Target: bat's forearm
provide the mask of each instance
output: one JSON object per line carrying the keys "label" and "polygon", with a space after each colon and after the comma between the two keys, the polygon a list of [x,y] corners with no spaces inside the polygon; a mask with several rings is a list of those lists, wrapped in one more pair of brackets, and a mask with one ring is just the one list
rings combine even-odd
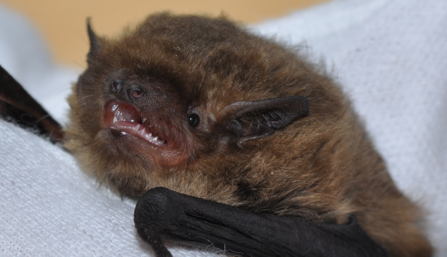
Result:
{"label": "bat's forearm", "polygon": [[[376,243],[362,230],[354,216],[350,217],[347,224],[339,225],[315,223],[292,217],[284,217],[268,214],[255,213],[239,208],[185,195],[163,188],[156,188],[149,191],[140,199],[135,210],[135,223],[140,236],[153,246],[155,251],[161,251],[160,247],[153,243],[158,234],[164,239],[192,244],[196,244],[208,246],[211,244],[219,248],[241,253],[248,256],[387,256],[386,251]],[[159,256],[171,256],[169,255],[159,254]]]}

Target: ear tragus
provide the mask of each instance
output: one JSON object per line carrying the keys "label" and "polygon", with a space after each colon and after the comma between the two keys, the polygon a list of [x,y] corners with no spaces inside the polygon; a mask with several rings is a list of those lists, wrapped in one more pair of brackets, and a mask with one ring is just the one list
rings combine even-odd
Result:
{"label": "ear tragus", "polygon": [[292,97],[277,98],[258,101],[242,101],[236,102],[225,107],[221,112],[221,125],[226,133],[230,135],[231,141],[235,141],[242,142],[246,140],[260,138],[272,134],[277,130],[287,126],[299,118],[308,114],[309,108],[309,103],[306,97],[300,96],[290,96]]}

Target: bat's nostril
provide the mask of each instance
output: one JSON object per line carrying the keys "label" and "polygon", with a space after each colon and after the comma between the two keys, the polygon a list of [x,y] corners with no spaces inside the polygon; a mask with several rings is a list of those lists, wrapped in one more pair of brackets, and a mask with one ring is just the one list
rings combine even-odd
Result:
{"label": "bat's nostril", "polygon": [[129,89],[129,94],[134,100],[144,97],[146,93],[146,91],[137,85],[132,85]]}
{"label": "bat's nostril", "polygon": [[135,98],[140,98],[144,96],[145,92],[143,91],[138,89],[134,89],[132,92],[132,97]]}
{"label": "bat's nostril", "polygon": [[121,91],[122,87],[122,81],[118,80],[113,80],[110,85],[110,89],[112,93],[119,93],[117,92]]}

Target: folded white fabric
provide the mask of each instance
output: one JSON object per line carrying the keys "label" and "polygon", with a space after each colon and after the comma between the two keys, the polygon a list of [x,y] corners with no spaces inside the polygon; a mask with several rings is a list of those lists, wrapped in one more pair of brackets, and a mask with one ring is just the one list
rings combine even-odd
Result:
{"label": "folded white fabric", "polygon": [[[0,239],[0,256],[152,256],[152,251],[148,245],[142,242],[134,229],[133,214],[135,202],[126,198],[122,199],[108,190],[103,186],[99,187],[95,180],[84,173],[77,168],[74,158],[59,147],[24,130],[4,121],[0,120]],[[172,246],[171,250],[174,256],[214,256],[213,254],[189,248]]]}
{"label": "folded white fabric", "polygon": [[[309,46],[309,56],[316,61],[323,56],[331,71],[338,79],[352,99],[355,107],[363,118],[379,150],[387,161],[391,174],[400,188],[408,195],[427,209],[429,235],[438,250],[437,256],[447,256],[447,248],[443,241],[447,236],[447,139],[444,132],[447,127],[446,103],[447,97],[447,35],[445,29],[447,25],[447,2],[434,0],[419,1],[415,0],[396,1],[374,0],[344,0],[333,2],[258,25],[254,29],[265,35],[274,36],[290,44],[296,45],[305,41]],[[138,237],[133,226],[133,201],[115,195],[78,169],[74,159],[67,153],[46,141],[8,123],[0,121],[0,256],[130,256],[151,255],[151,250]],[[8,70],[60,121],[64,116],[65,96],[69,93],[70,83],[75,81],[77,72],[54,66],[45,47],[32,27],[10,11],[0,8],[0,64]],[[174,256],[213,256],[208,252],[171,245]]]}

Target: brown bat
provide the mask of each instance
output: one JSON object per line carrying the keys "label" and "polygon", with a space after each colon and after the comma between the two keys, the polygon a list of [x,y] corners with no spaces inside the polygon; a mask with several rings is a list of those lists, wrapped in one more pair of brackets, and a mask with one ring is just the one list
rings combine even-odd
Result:
{"label": "brown bat", "polygon": [[432,247],[420,229],[421,210],[396,188],[381,157],[377,152],[343,92],[334,80],[320,68],[309,62],[293,49],[250,33],[225,18],[212,18],[196,16],[176,16],[163,13],[150,16],[141,24],[125,31],[116,39],[98,37],[88,24],[90,43],[87,69],[80,77],[69,98],[71,123],[65,129],[65,147],[74,154],[83,168],[115,186],[121,194],[141,197],[135,212],[135,221],[139,234],[153,246],[158,256],[170,256],[159,238],[199,244],[210,244],[250,256],[387,256],[431,256]]}

